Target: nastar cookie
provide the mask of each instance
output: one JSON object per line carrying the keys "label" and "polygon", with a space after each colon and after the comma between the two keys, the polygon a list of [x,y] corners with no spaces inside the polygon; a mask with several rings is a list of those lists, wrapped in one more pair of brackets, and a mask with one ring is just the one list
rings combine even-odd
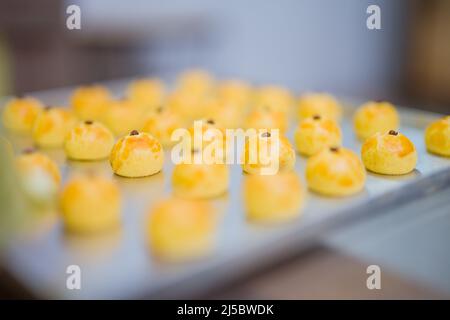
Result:
{"label": "nastar cookie", "polygon": [[161,143],[154,137],[150,134],[134,130],[128,135],[120,139],[114,146],[111,152],[110,158],[110,162],[113,172],[120,176],[133,178],[149,176],[157,173],[162,170],[164,159],[164,153]]}
{"label": "nastar cookie", "polygon": [[340,147],[324,148],[322,151],[308,159],[306,165],[306,178],[309,189],[321,194],[331,196],[348,196],[359,192],[364,188],[366,177],[366,172],[364,166],[359,158],[353,151]]}
{"label": "nastar cookie", "polygon": [[376,173],[390,175],[396,175],[405,174],[413,171],[417,163],[417,152],[413,143],[404,135],[391,129],[390,131],[382,134],[378,133],[367,139],[362,146],[361,155],[365,167],[369,170]]}

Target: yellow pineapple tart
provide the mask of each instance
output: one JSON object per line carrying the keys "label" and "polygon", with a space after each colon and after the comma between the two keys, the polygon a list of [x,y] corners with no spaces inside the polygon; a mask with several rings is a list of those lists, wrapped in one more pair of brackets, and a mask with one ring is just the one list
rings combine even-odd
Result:
{"label": "yellow pineapple tart", "polygon": [[399,124],[399,117],[395,107],[388,102],[378,102],[370,101],[359,107],[354,116],[354,129],[358,138],[363,141],[378,132],[383,134],[391,130],[398,130]]}
{"label": "yellow pineapple tart", "polygon": [[248,129],[252,128],[257,129],[264,129],[268,130],[273,129],[279,129],[281,134],[286,132],[288,125],[287,117],[284,112],[278,111],[272,111],[268,109],[258,109],[260,110],[255,110],[248,114],[245,121],[245,127]]}
{"label": "yellow pineapple tart", "polygon": [[243,111],[247,110],[251,106],[253,94],[253,91],[250,85],[243,81],[235,80],[226,80],[218,84],[217,89],[217,95],[218,99],[228,105],[232,105],[238,108]]}
{"label": "yellow pineapple tart", "polygon": [[328,118],[333,120],[337,122],[340,120],[342,112],[342,107],[335,97],[329,94],[323,93],[309,93],[301,96],[298,102],[298,115],[300,120],[311,117],[317,115],[323,118]]}
{"label": "yellow pineapple tart", "polygon": [[130,83],[127,89],[127,98],[134,104],[146,111],[154,111],[162,105],[164,101],[165,95],[165,87],[164,83],[160,80],[156,78],[141,78],[143,79],[138,79]]}
{"label": "yellow pineapple tart", "polygon": [[176,129],[184,127],[184,123],[177,113],[170,109],[160,107],[154,112],[152,112],[147,116],[143,126],[142,131],[149,133],[159,140],[163,147],[170,147],[177,142],[171,139],[173,133]]}
{"label": "yellow pineapple tart", "polygon": [[196,199],[204,199],[217,197],[226,193],[229,187],[229,170],[227,164],[188,163],[190,164],[179,164],[174,167],[172,178],[172,184],[175,195],[185,198]]}
{"label": "yellow pineapple tart", "polygon": [[32,200],[38,203],[47,203],[53,200],[57,193],[61,180],[61,175],[57,164],[45,154],[38,152],[33,149],[25,149],[23,153],[16,158],[16,166],[22,187],[26,195]]}
{"label": "yellow pineapple tart", "polygon": [[432,123],[426,128],[425,135],[425,143],[428,151],[435,154],[443,156],[450,157],[450,116],[447,116]]}
{"label": "yellow pineapple tart", "polygon": [[306,169],[306,178],[308,186],[311,190],[324,195],[333,196],[348,196],[359,192],[364,188],[366,177],[365,169],[360,159],[353,151],[343,148],[332,147],[324,149],[320,152],[307,160]]}
{"label": "yellow pineapple tart", "polygon": [[258,132],[255,136],[253,136],[248,138],[245,143],[242,162],[244,172],[251,174],[258,174],[269,175],[277,173],[277,172],[290,171],[294,169],[296,158],[294,149],[286,137],[277,135],[273,135],[270,131]]}
{"label": "yellow pineapple tart", "polygon": [[85,234],[90,234],[102,232],[118,228],[121,223],[121,199],[119,187],[111,180],[99,175],[89,174],[76,176],[71,178],[64,187],[60,197],[60,202],[63,221],[66,229],[70,232]]}
{"label": "yellow pineapple tart", "polygon": [[66,155],[69,159],[76,160],[101,160],[109,157],[112,148],[114,144],[114,137],[110,130],[100,123],[88,120],[80,123],[72,129],[66,137],[64,147]]}
{"label": "yellow pineapple tart", "polygon": [[342,143],[342,134],[338,124],[333,120],[316,115],[310,118],[306,118],[299,123],[294,134],[295,145],[298,152],[303,155],[307,156],[311,156],[318,153],[323,149],[329,147],[339,147]]}
{"label": "yellow pineapple tart", "polygon": [[173,197],[158,202],[149,210],[149,217],[147,225],[147,234],[150,247],[154,255],[163,260],[174,262],[195,259],[211,253],[215,245],[216,217],[212,208],[207,202],[196,200],[190,200]]}
{"label": "yellow pineapple tart", "polygon": [[383,134],[377,133],[366,140],[362,146],[361,154],[364,165],[369,170],[376,173],[391,175],[397,175],[409,173],[414,170],[417,162],[417,152],[413,143],[405,136],[397,131],[392,130]]}
{"label": "yellow pineapple tart", "polygon": [[82,86],[76,89],[73,93],[71,97],[71,105],[76,115],[82,120],[98,120],[102,118],[104,114],[107,110],[107,106],[108,102],[112,99],[109,90],[105,87],[101,85],[91,85],[87,86]]}
{"label": "yellow pineapple tart", "polygon": [[248,220],[265,223],[272,223],[289,221],[299,216],[304,202],[304,193],[302,185],[298,176],[293,172],[286,172],[273,175],[249,175],[244,178],[243,188],[244,204]]}
{"label": "yellow pineapple tart", "polygon": [[140,133],[134,129],[130,134],[120,139],[114,146],[110,156],[110,163],[114,173],[120,176],[133,178],[149,176],[157,173],[162,170],[164,159],[164,154],[162,146],[158,140],[148,133]]}
{"label": "yellow pineapple tart", "polygon": [[32,132],[32,137],[35,144],[41,147],[62,147],[67,136],[71,129],[76,125],[78,121],[71,111],[67,109],[59,107],[46,107],[42,113],[37,118],[34,124]]}
{"label": "yellow pineapple tart", "polygon": [[102,118],[102,122],[113,132],[116,137],[120,137],[126,135],[133,130],[140,130],[144,124],[145,116],[144,118],[145,111],[140,108],[127,99],[120,100],[115,100],[111,101],[107,104],[108,108],[103,117]]}
{"label": "yellow pineapple tart", "polygon": [[7,102],[4,108],[2,118],[4,127],[9,130],[13,132],[24,134],[30,133],[33,127],[34,123],[36,119],[42,111],[43,107],[42,103],[38,100],[34,98],[30,97],[20,97],[14,98]]}
{"label": "yellow pineapple tart", "polygon": [[281,112],[287,115],[291,114],[292,108],[294,101],[290,91],[282,87],[274,85],[268,85],[257,89],[254,95],[254,106],[257,110],[262,109],[267,109],[273,111]]}

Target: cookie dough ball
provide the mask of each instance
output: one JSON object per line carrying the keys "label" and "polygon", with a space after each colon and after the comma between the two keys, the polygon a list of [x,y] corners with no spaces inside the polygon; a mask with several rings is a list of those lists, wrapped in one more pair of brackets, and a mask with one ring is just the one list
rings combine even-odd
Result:
{"label": "cookie dough ball", "polygon": [[375,102],[371,101],[366,103],[359,107],[354,116],[354,129],[356,134],[359,139],[364,140],[378,132],[383,133],[387,132],[390,130],[397,130],[399,126],[399,117],[394,106],[388,102]]}
{"label": "cookie dough ball", "polygon": [[366,168],[371,171],[377,173],[389,175],[399,175],[408,173],[415,169],[417,161],[417,153],[414,145],[407,137],[395,131],[392,130],[387,133],[382,134],[378,133],[367,139],[362,146],[361,154],[363,162]]}
{"label": "cookie dough ball", "polygon": [[214,80],[212,76],[207,72],[203,70],[188,70],[179,75],[177,81],[177,91],[188,93],[194,96],[205,96],[211,93],[214,87]]}
{"label": "cookie dough ball", "polygon": [[46,107],[42,113],[37,118],[34,124],[32,132],[32,137],[35,144],[41,147],[62,147],[66,137],[72,128],[77,124],[77,120],[70,110],[63,108]]}
{"label": "cookie dough ball", "polygon": [[26,149],[23,153],[16,158],[16,166],[21,183],[27,196],[29,196],[32,200],[36,200],[40,202],[45,202],[52,199],[55,196],[61,181],[61,177],[59,169],[55,162],[46,155],[42,153],[38,152],[33,149]]}
{"label": "cookie dough ball", "polygon": [[114,144],[114,137],[110,130],[100,123],[91,121],[85,121],[80,123],[72,129],[66,137],[64,144],[65,153],[68,158],[74,160],[99,160],[108,158]]}
{"label": "cookie dough ball", "polygon": [[172,262],[194,259],[205,255],[211,252],[215,244],[216,220],[212,207],[206,202],[195,200],[189,200],[172,197],[159,202],[150,210],[147,230],[149,243],[153,253],[158,257]]}
{"label": "cookie dough ball", "polygon": [[30,133],[35,121],[38,116],[42,111],[43,107],[42,103],[38,100],[34,98],[30,97],[25,97],[23,98],[14,98],[7,103],[4,108],[2,118],[4,127],[9,130],[15,132],[24,134],[25,133]]}
{"label": "cookie dough ball", "polygon": [[130,101],[134,104],[145,110],[150,111],[148,110],[154,111],[162,105],[165,95],[165,87],[164,83],[160,80],[155,78],[145,78],[136,80],[130,83],[127,89],[127,96]]}
{"label": "cookie dough ball", "polygon": [[217,88],[217,95],[218,99],[228,105],[232,105],[240,109],[245,111],[251,104],[252,98],[252,89],[250,85],[242,81],[236,80],[228,80],[220,83]]}
{"label": "cookie dough ball", "polygon": [[342,108],[339,102],[331,95],[324,93],[310,93],[304,95],[300,97],[298,104],[298,114],[300,120],[318,115],[323,118],[328,118],[338,122],[340,119],[342,112]]}
{"label": "cookie dough ball", "polygon": [[244,203],[248,219],[255,222],[272,223],[283,222],[292,220],[300,215],[304,200],[304,193],[302,185],[298,176],[292,172],[264,176],[258,175],[250,175],[245,177],[243,187]]}
{"label": "cookie dough ball", "polygon": [[174,194],[182,198],[199,199],[213,198],[222,195],[227,192],[229,185],[229,170],[227,164],[209,164],[201,163],[197,164],[193,163],[191,164],[179,164],[175,166],[172,178],[172,183]]}
{"label": "cookie dough ball", "polygon": [[342,140],[342,136],[341,131],[337,123],[333,120],[317,115],[300,121],[295,131],[294,136],[296,148],[299,153],[306,156],[311,156],[316,154],[325,148],[341,146]]}
{"label": "cookie dough ball", "polygon": [[143,177],[155,174],[162,170],[164,159],[164,155],[162,147],[159,141],[151,135],[147,133],[140,133],[134,129],[129,135],[122,138],[114,145],[110,158],[110,163],[114,173],[120,176],[133,178],[136,177]]}
{"label": "cookie dough ball", "polygon": [[181,91],[175,91],[168,96],[167,101],[167,108],[178,114],[182,120],[188,123],[197,119],[201,119],[207,115],[207,110],[204,108],[207,107],[207,103],[205,103],[205,99],[202,95],[200,97],[189,92]]}
{"label": "cookie dough ball", "polygon": [[323,150],[319,153],[309,158],[306,165],[306,178],[308,185],[311,190],[324,195],[333,196],[346,196],[354,194],[360,191],[364,188],[366,176],[365,168],[357,155],[350,150],[343,148],[328,148]]}
{"label": "cookie dough ball", "polygon": [[178,114],[169,109],[160,107],[154,112],[152,112],[147,116],[143,126],[142,131],[149,133],[159,140],[163,147],[170,147],[174,145],[177,141],[172,141],[171,137],[173,132],[177,129],[184,127],[184,123],[178,115]]}
{"label": "cookie dough ball", "polygon": [[224,129],[222,130],[240,128],[245,114],[245,109],[241,107],[236,104],[226,100],[222,100],[218,98],[208,99],[205,103],[206,104],[205,109],[206,118],[209,118],[217,120],[217,127]]}
{"label": "cookie dough ball", "polygon": [[255,93],[255,109],[268,109],[272,111],[276,111],[281,112],[285,114],[290,114],[293,103],[293,98],[290,92],[286,89],[282,87],[273,85],[270,85],[259,88]]}
{"label": "cookie dough ball", "polygon": [[117,100],[111,101],[107,104],[108,108],[102,120],[105,125],[113,132],[115,136],[120,137],[126,135],[133,130],[139,130],[142,128],[145,119],[143,110],[137,106],[133,104],[130,100],[123,99],[121,100]]}
{"label": "cookie dough ball", "polygon": [[450,115],[443,118],[434,122],[428,126],[425,132],[425,142],[427,150],[435,154],[443,156],[450,157]]}
{"label": "cookie dough ball", "polygon": [[254,174],[271,175],[280,172],[285,172],[293,170],[296,159],[294,150],[288,139],[283,136],[275,135],[270,132],[263,131],[265,132],[260,132],[256,135],[248,138],[245,143],[243,157],[243,171],[249,174]]}
{"label": "cookie dough ball", "polygon": [[72,177],[65,186],[61,194],[60,205],[61,203],[62,216],[66,229],[71,232],[89,234],[102,232],[114,229],[119,227],[121,222],[121,200],[120,191],[117,185],[111,180],[104,177],[91,174],[83,175]]}
{"label": "cookie dough ball", "polygon": [[258,109],[260,110],[255,110],[248,114],[245,121],[245,128],[250,129],[249,128],[270,130],[271,129],[279,129],[281,133],[285,133],[287,129],[288,125],[286,114],[280,111],[273,111],[269,109]]}
{"label": "cookie dough ball", "polygon": [[107,105],[111,98],[110,93],[106,87],[99,85],[92,85],[88,86],[82,86],[75,90],[71,98],[71,104],[75,113],[80,119],[85,120],[100,120],[103,116],[107,109]]}
{"label": "cookie dough ball", "polygon": [[[204,158],[208,156],[208,159],[223,159],[226,155],[227,149],[226,134],[222,128],[218,126],[217,122],[213,119],[204,119],[193,122],[195,123],[188,130],[190,135],[191,147],[191,151],[201,152]],[[220,152],[220,154],[216,153]]]}
{"label": "cookie dough ball", "polygon": [[22,154],[18,156],[16,160],[18,168],[20,174],[27,175],[31,173],[35,170],[40,170],[49,176],[56,186],[60,184],[61,180],[60,173],[57,164],[46,155],[42,153],[38,152],[33,149],[25,149]]}

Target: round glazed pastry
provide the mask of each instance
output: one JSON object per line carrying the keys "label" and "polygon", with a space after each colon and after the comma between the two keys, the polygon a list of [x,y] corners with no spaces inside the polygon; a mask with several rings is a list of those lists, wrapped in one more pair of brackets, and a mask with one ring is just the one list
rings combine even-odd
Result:
{"label": "round glazed pastry", "polygon": [[60,184],[61,180],[60,172],[56,163],[43,153],[37,152],[32,149],[26,149],[23,153],[16,158],[16,165],[19,175],[21,181],[27,195],[36,200],[47,200],[53,197],[56,193]]}
{"label": "round glazed pastry", "polygon": [[306,179],[310,189],[318,193],[330,196],[345,196],[357,193],[364,188],[366,176],[365,168],[357,155],[350,150],[343,148],[326,148],[317,154],[309,158],[306,164]]}
{"label": "round glazed pastry", "polygon": [[64,145],[66,155],[69,159],[78,160],[101,160],[109,157],[112,148],[114,144],[114,137],[110,130],[108,129],[102,124],[98,122],[89,121],[85,121],[80,123],[72,129],[66,137]]}
{"label": "round glazed pastry", "polygon": [[183,123],[180,118],[176,113],[169,109],[160,107],[156,111],[149,114],[146,119],[142,131],[147,132],[153,135],[157,139],[159,140],[163,147],[169,147],[173,145],[176,141],[172,141],[171,137],[173,132],[177,129],[183,127]]}
{"label": "round glazed pastry", "polygon": [[295,152],[288,139],[283,136],[274,135],[270,132],[263,132],[259,132],[259,133],[253,137],[246,139],[243,156],[243,171],[249,174],[254,174],[271,175],[280,172],[293,170],[296,161]]}
{"label": "round glazed pastry", "polygon": [[427,150],[435,154],[450,157],[450,115],[443,118],[434,122],[428,126],[425,132],[425,141]]}
{"label": "round glazed pastry", "polygon": [[211,252],[214,245],[214,239],[216,227],[216,218],[212,209],[208,203],[201,201],[189,200],[172,197],[161,201],[154,206],[149,214],[148,227],[147,226],[149,244],[154,254],[163,259],[171,261],[179,261],[192,259],[200,257]]}
{"label": "round glazed pastry", "polygon": [[168,96],[167,101],[167,108],[179,115],[183,122],[188,123],[196,119],[202,118],[208,113],[205,109],[206,105],[203,97],[199,97],[195,95],[188,92],[180,91],[175,91]]}
{"label": "round glazed pastry", "polygon": [[130,83],[127,89],[127,96],[131,102],[146,110],[155,110],[162,105],[164,99],[165,93],[165,88],[164,84],[161,80],[154,78],[145,78],[136,80]]}
{"label": "round glazed pastry", "polygon": [[2,118],[4,127],[9,130],[20,133],[27,133],[31,132],[34,123],[39,114],[41,113],[43,106],[40,101],[34,98],[28,97],[22,98],[14,98],[7,103],[4,108]]}
{"label": "round glazed pastry", "polygon": [[111,180],[100,176],[88,174],[84,175],[76,176],[69,180],[62,192],[60,202],[64,224],[68,231],[78,233],[96,233],[113,229],[120,226],[121,218],[121,204],[120,191],[117,185]]}
{"label": "round glazed pastry", "polygon": [[217,120],[217,126],[224,130],[231,129],[240,128],[242,123],[243,118],[245,114],[245,109],[230,101],[214,98],[216,99],[210,99],[207,101],[205,101],[205,113],[207,117],[213,119]]}
{"label": "round glazed pastry", "polygon": [[57,108],[47,107],[37,118],[33,126],[32,135],[34,142],[41,147],[59,147],[63,146],[66,136],[77,123],[76,117],[68,110],[64,108]]}
{"label": "round glazed pastry", "polygon": [[130,132],[135,129],[139,129],[140,130],[143,125],[144,121],[144,113],[142,109],[135,105],[129,100],[115,100],[108,103],[108,109],[102,119],[104,124],[113,132],[115,136],[120,137],[126,135]]}
{"label": "round glazed pastry", "polygon": [[208,72],[201,70],[188,70],[179,75],[177,82],[177,91],[181,91],[196,96],[203,96],[208,94],[212,91],[214,84],[214,80]]}
{"label": "round glazed pastry", "polygon": [[266,222],[268,223],[288,221],[300,215],[304,200],[303,189],[299,178],[294,172],[287,172],[273,175],[268,175],[264,176],[258,175],[252,175],[246,176],[243,184],[244,202],[248,219],[257,222]]}
{"label": "round glazed pastry", "polygon": [[172,177],[172,184],[175,195],[183,198],[198,199],[203,199],[216,197],[222,195],[227,192],[229,185],[229,170],[227,164],[211,164],[201,163],[197,164],[194,163],[190,164],[179,164],[175,166]]}
{"label": "round glazed pastry", "polygon": [[323,118],[329,118],[335,121],[339,121],[342,113],[342,108],[339,102],[332,96],[328,94],[322,93],[310,93],[304,95],[300,97],[298,104],[298,114],[300,120],[311,117],[317,115]]}
{"label": "round glazed pastry", "polygon": [[364,140],[378,132],[383,133],[387,132],[390,130],[397,130],[399,126],[399,118],[396,110],[394,106],[388,102],[375,102],[371,101],[366,103],[359,107],[354,116],[354,129],[356,134],[359,139]]}
{"label": "round glazed pastry", "polygon": [[246,83],[242,81],[236,80],[228,80],[220,83],[217,88],[217,95],[218,99],[228,105],[232,105],[240,109],[246,110],[251,104],[252,96],[252,90],[250,86]]}
{"label": "round glazed pastry", "polygon": [[362,146],[361,154],[364,165],[369,170],[376,173],[391,175],[397,175],[409,173],[415,168],[417,161],[417,153],[414,145],[407,137],[393,130],[383,134],[377,133],[366,140]]}
{"label": "round glazed pastry", "polygon": [[295,131],[294,136],[296,148],[299,153],[303,155],[310,156],[316,154],[322,150],[323,148],[335,146],[340,146],[342,142],[342,136],[341,131],[337,123],[333,120],[325,118],[325,119],[317,115],[310,118],[306,118],[299,123]]}
{"label": "round glazed pastry", "polygon": [[290,92],[285,88],[273,85],[270,85],[259,88],[255,93],[255,107],[258,109],[268,109],[274,111],[282,112],[285,114],[289,114],[293,105],[293,98]]}
{"label": "round glazed pastry", "polygon": [[102,118],[107,109],[107,103],[111,98],[110,93],[106,87],[99,85],[91,85],[89,86],[82,86],[75,90],[71,98],[71,104],[73,108],[75,113],[80,119],[85,120],[98,120]]}
{"label": "round glazed pastry", "polygon": [[129,135],[122,138],[115,144],[111,152],[110,163],[114,173],[120,176],[127,177],[143,177],[155,174],[162,170],[164,159],[164,155],[162,147],[159,141],[151,135],[147,133],[140,133],[134,129]]}
{"label": "round glazed pastry", "polygon": [[[191,150],[201,151],[205,157],[205,150],[212,151],[206,155],[216,158],[215,157],[223,158],[226,154],[227,148],[226,141],[226,137],[225,133],[223,129],[219,127],[214,119],[209,119],[205,120],[199,120],[194,122],[194,125],[189,128],[189,132],[191,139]],[[216,148],[221,149],[222,155],[216,155],[215,152]],[[208,150],[211,148],[213,150]]]}
{"label": "round glazed pastry", "polygon": [[17,157],[16,161],[20,174],[24,174],[27,175],[31,173],[35,170],[40,170],[48,175],[57,187],[61,183],[61,178],[60,173],[58,167],[53,160],[52,160],[46,155],[42,153],[34,151],[34,149],[26,149],[22,154]]}
{"label": "round glazed pastry", "polygon": [[248,129],[252,128],[257,129],[264,129],[268,130],[273,129],[279,129],[281,133],[286,132],[288,126],[286,114],[282,112],[278,111],[273,111],[266,109],[258,109],[260,110],[255,110],[250,113],[246,118],[245,123],[245,127]]}

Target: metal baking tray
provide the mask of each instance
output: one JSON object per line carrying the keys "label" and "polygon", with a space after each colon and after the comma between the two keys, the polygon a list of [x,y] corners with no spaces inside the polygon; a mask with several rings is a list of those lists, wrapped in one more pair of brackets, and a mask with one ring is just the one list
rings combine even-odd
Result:
{"label": "metal baking tray", "polygon": [[[166,161],[163,171],[155,176],[139,179],[129,179],[113,176],[108,161],[89,163],[67,162],[61,149],[46,151],[61,167],[64,181],[74,171],[99,170],[111,175],[118,183],[124,196],[123,225],[120,232],[96,237],[85,237],[65,234],[61,222],[57,219],[25,236],[14,239],[2,254],[3,268],[34,296],[41,298],[78,299],[102,298],[166,298],[189,297],[224,284],[259,268],[300,252],[311,246],[328,232],[362,218],[386,212],[391,208],[434,192],[450,184],[450,160],[427,153],[424,145],[423,132],[426,125],[441,115],[400,107],[401,129],[416,145],[419,157],[417,170],[405,176],[385,176],[368,173],[367,183],[364,191],[354,196],[343,198],[329,198],[308,192],[304,211],[300,218],[286,225],[272,226],[263,226],[247,223],[242,205],[241,190],[242,171],[239,165],[231,165],[231,188],[227,195],[212,201],[222,215],[218,233],[218,244],[214,253],[201,260],[185,263],[172,264],[164,263],[152,257],[145,241],[145,225],[148,209],[154,201],[170,193],[171,162]],[[345,101],[345,114],[341,123],[345,146],[359,153],[360,145],[352,132],[351,119],[352,110],[362,101]],[[72,87],[31,93],[48,104],[67,104]],[[74,264],[81,267],[81,290],[67,290],[66,285],[66,267]],[[105,83],[120,97],[129,79]],[[304,178],[305,158],[297,156],[296,171],[306,185]],[[30,141],[11,138],[18,148],[30,145]],[[292,140],[292,129],[287,136]]]}

